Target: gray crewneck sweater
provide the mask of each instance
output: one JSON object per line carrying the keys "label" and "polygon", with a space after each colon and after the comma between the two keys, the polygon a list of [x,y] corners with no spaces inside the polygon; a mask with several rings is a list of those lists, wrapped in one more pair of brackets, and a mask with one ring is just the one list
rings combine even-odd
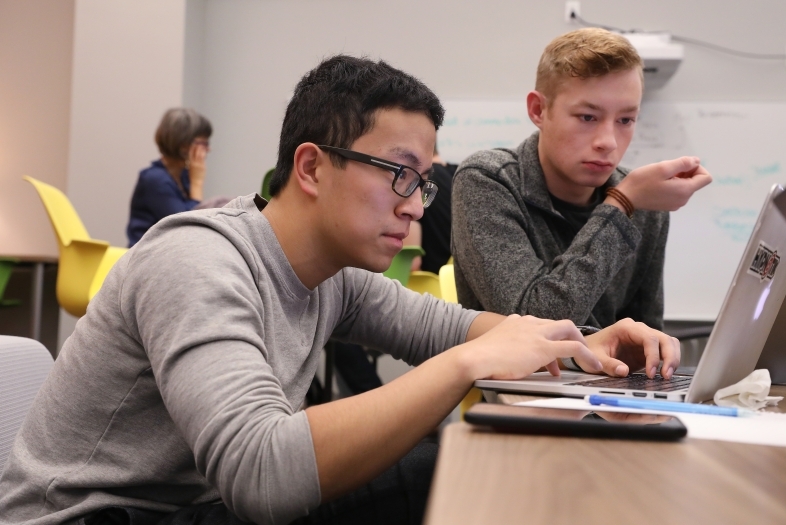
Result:
{"label": "gray crewneck sweater", "polygon": [[299,281],[253,195],[232,200],[225,208],[176,214],[159,223],[117,263],[64,347],[23,424],[0,481],[0,523],[47,525],[71,520],[112,504],[169,512],[193,504],[222,501],[241,519],[262,524],[285,524],[321,502],[317,470],[308,419],[300,408],[319,363],[319,352],[331,335],[385,351],[413,365],[464,341],[470,324],[477,314],[413,292],[380,275],[348,267],[310,291]]}
{"label": "gray crewneck sweater", "polygon": [[[555,209],[546,185],[538,153],[539,132],[535,132],[514,150],[500,149],[483,151],[473,154],[460,165],[454,178],[452,197],[452,248],[455,261],[455,276],[459,302],[467,308],[490,311],[506,315],[514,313],[552,319],[569,319],[578,324],[604,328],[627,316],[657,329],[663,326],[663,276],[669,217],[667,212],[636,210],[631,220],[615,206],[598,204],[579,232]],[[617,168],[605,186],[617,186],[627,172]]]}

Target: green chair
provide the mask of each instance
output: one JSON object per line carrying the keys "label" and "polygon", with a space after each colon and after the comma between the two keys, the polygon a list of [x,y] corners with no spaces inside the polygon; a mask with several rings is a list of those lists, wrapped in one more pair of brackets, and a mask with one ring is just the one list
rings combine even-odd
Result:
{"label": "green chair", "polygon": [[262,183],[260,196],[264,198],[266,201],[270,201],[271,197],[269,188],[270,186],[270,181],[274,172],[275,172],[275,166],[265,173]]}
{"label": "green chair", "polygon": [[403,286],[407,286],[409,280],[411,269],[411,265],[414,258],[418,256],[423,256],[426,252],[419,246],[404,246],[398,254],[394,258],[389,268],[382,274],[391,279],[398,280]]}
{"label": "green chair", "polygon": [[11,258],[0,258],[0,307],[16,306],[22,303],[18,300],[3,299],[5,290],[12,273],[14,267],[18,262],[18,260]]}

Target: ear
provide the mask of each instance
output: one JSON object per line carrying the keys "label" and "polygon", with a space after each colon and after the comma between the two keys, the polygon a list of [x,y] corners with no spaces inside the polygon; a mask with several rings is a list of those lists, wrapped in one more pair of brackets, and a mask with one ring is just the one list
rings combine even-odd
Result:
{"label": "ear", "polygon": [[537,91],[530,91],[526,97],[528,114],[532,122],[540,129],[545,118],[545,113],[547,106],[547,101],[544,95]]}
{"label": "ear", "polygon": [[295,150],[293,172],[292,177],[300,188],[303,193],[315,198],[318,194],[318,186],[320,179],[320,170],[326,161],[330,162],[328,155],[323,153],[318,146],[312,143],[303,143]]}

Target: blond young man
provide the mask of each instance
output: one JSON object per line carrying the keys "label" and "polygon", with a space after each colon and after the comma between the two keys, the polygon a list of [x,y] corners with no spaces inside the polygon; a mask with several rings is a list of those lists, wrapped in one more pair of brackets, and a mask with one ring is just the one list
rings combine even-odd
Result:
{"label": "blond young man", "polygon": [[527,95],[528,116],[539,129],[514,150],[500,149],[476,153],[464,161],[456,173],[453,190],[452,242],[459,300],[465,307],[507,314],[528,314],[551,319],[565,319],[602,328],[628,317],[660,329],[663,321],[663,269],[670,212],[685,205],[694,192],[711,182],[711,177],[695,157],[684,157],[642,167],[629,172],[618,166],[633,136],[642,96],[642,61],[626,38],[602,29],[586,28],[561,35],[547,46],[538,65],[536,89]]}

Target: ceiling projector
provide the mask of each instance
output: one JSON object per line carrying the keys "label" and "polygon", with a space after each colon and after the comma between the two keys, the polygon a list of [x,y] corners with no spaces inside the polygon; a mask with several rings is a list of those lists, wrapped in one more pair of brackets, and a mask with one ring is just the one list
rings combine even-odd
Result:
{"label": "ceiling projector", "polygon": [[670,33],[640,33],[633,32],[621,34],[628,39],[635,48],[643,61],[644,85],[645,91],[661,88],[674,75],[684,56],[684,47],[680,44],[672,43]]}

